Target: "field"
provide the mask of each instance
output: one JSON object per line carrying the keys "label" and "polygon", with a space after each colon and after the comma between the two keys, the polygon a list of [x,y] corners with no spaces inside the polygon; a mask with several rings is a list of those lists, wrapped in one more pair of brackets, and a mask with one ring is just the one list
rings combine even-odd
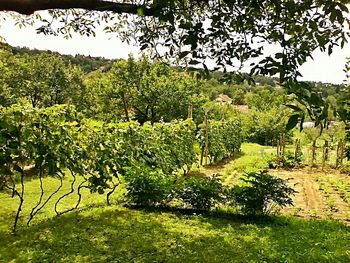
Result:
{"label": "field", "polygon": [[[103,196],[85,193],[81,209],[55,218],[53,210],[53,202],[27,227],[23,218],[16,235],[11,234],[10,230],[12,219],[16,209],[16,202],[7,195],[0,193],[0,199],[2,208],[0,212],[0,262],[157,262],[350,262],[350,251],[349,204],[346,198],[349,194],[349,177],[332,171],[326,173],[308,168],[293,170],[274,170],[270,172],[284,178],[293,178],[290,182],[298,192],[294,198],[295,207],[284,210],[280,215],[262,219],[242,218],[228,211],[214,211],[206,213],[189,212],[185,210],[141,209],[128,208],[117,204],[106,207]],[[205,173],[221,173],[226,184],[235,183],[242,171],[263,169],[266,165],[265,158],[274,149],[254,144],[244,144],[240,156],[217,165],[209,166],[201,171]],[[26,195],[23,217],[28,216],[30,204],[36,204],[38,193],[38,180],[26,181]],[[44,189],[55,189],[57,182],[51,178],[44,178]],[[66,200],[63,206],[73,205],[77,199],[73,197]],[[67,191],[71,179],[67,178],[62,191]],[[120,199],[117,193],[113,201]]]}

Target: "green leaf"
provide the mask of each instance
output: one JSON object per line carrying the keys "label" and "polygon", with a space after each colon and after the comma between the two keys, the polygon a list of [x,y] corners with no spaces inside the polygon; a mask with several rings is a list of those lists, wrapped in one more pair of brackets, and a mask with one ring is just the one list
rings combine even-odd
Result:
{"label": "green leaf", "polygon": [[302,112],[302,109],[295,105],[287,104],[286,106],[296,111]]}
{"label": "green leaf", "polygon": [[297,124],[300,116],[299,114],[294,114],[296,115],[293,115],[290,117],[286,126],[286,129],[289,130],[293,129]]}
{"label": "green leaf", "polygon": [[144,7],[139,7],[138,9],[137,7],[137,12],[138,16],[144,16]]}
{"label": "green leaf", "polygon": [[196,65],[200,63],[200,62],[196,60],[192,60],[188,63],[191,65]]}
{"label": "green leaf", "polygon": [[191,51],[184,51],[180,53],[179,58],[180,59],[181,59],[187,56],[190,52]]}
{"label": "green leaf", "polygon": [[22,168],[16,164],[15,166],[14,164],[14,170],[21,173],[23,172]]}

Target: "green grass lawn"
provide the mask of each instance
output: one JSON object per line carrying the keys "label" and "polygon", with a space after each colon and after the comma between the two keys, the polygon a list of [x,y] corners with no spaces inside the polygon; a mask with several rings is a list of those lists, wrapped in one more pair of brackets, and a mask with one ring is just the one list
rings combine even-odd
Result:
{"label": "green grass lawn", "polygon": [[[215,212],[204,214],[192,212],[161,210],[138,210],[117,205],[107,206],[103,196],[85,191],[80,210],[56,217],[53,211],[54,200],[48,203],[47,208],[41,212],[28,228],[25,224],[31,207],[37,203],[39,192],[39,180],[33,180],[26,183],[26,192],[24,208],[16,236],[11,233],[11,227],[18,202],[6,193],[0,193],[0,262],[333,262],[350,262],[350,228],[339,222],[283,216],[277,216],[266,220],[250,220],[238,217],[228,212]],[[52,178],[44,178],[44,188],[49,192],[57,188],[58,182]],[[261,150],[270,150],[249,144],[244,146],[243,152],[251,151],[262,157]],[[76,203],[76,195],[66,199],[60,208],[68,208]],[[244,153],[236,166],[241,167],[251,167],[249,158],[245,158]],[[71,180],[68,176],[64,181],[64,186],[61,193],[68,191]],[[114,204],[118,198],[118,192],[114,197]],[[260,165],[258,159],[252,164]]]}
{"label": "green grass lawn", "polygon": [[15,236],[5,231],[0,231],[0,262],[7,262],[123,262],[350,262],[350,229],[339,223],[332,222],[281,217],[268,222],[244,222],[228,215],[218,218],[215,214],[201,215],[186,215],[174,212],[156,211],[141,211],[114,206],[108,207],[102,206],[82,210],[43,221],[27,228],[22,227]]}

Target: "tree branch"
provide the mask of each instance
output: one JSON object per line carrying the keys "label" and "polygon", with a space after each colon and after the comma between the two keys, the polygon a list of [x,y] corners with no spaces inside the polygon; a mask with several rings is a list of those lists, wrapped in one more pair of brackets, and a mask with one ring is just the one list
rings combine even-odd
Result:
{"label": "tree branch", "polygon": [[140,5],[129,3],[119,3],[110,1],[96,0],[73,0],[75,1],[67,0],[2,0],[0,3],[0,11],[14,11],[23,14],[28,15],[32,14],[36,11],[54,9],[61,9],[61,10],[78,8],[76,9],[83,9],[91,11],[110,11],[116,13],[139,14],[140,11],[144,16],[154,16],[157,12],[155,11],[159,8],[152,7],[145,5]]}

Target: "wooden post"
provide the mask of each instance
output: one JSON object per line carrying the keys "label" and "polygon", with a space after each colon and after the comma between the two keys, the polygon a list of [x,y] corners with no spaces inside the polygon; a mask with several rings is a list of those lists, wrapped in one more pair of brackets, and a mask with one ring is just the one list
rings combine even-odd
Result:
{"label": "wooden post", "polygon": [[191,119],[192,119],[193,111],[193,106],[191,102],[188,107],[188,118]]}
{"label": "wooden post", "polygon": [[209,125],[207,117],[207,113],[205,113],[205,149],[204,151],[205,165],[209,164],[208,163],[208,156],[209,140]]}
{"label": "wooden post", "polygon": [[338,143],[337,150],[336,166],[338,168],[341,164],[342,166],[343,159],[344,149],[343,145],[343,141],[341,138]]}
{"label": "wooden post", "polygon": [[276,152],[277,158],[277,166],[279,169],[280,165],[280,141],[281,140],[277,139],[277,154]]}
{"label": "wooden post", "polygon": [[312,165],[314,165],[316,161],[316,140],[313,140],[312,149]]}
{"label": "wooden post", "polygon": [[201,156],[200,161],[200,165],[203,165],[203,160],[205,147],[204,145],[201,150]]}
{"label": "wooden post", "polygon": [[338,168],[339,164],[339,153],[340,145],[340,141],[339,141],[337,146],[336,161],[336,168]]}
{"label": "wooden post", "polygon": [[282,139],[281,144],[282,148],[281,149],[282,159],[284,157],[285,149],[285,134],[282,134],[281,141]]}
{"label": "wooden post", "polygon": [[324,144],[323,151],[322,165],[322,169],[324,169],[325,164],[327,163],[329,158],[329,153],[328,142],[326,139]]}
{"label": "wooden post", "polygon": [[298,158],[300,151],[300,139],[296,139],[295,144],[294,160],[295,164],[298,163]]}
{"label": "wooden post", "polygon": [[344,155],[344,142],[341,138],[341,145],[340,160],[340,165],[344,164],[343,163]]}

